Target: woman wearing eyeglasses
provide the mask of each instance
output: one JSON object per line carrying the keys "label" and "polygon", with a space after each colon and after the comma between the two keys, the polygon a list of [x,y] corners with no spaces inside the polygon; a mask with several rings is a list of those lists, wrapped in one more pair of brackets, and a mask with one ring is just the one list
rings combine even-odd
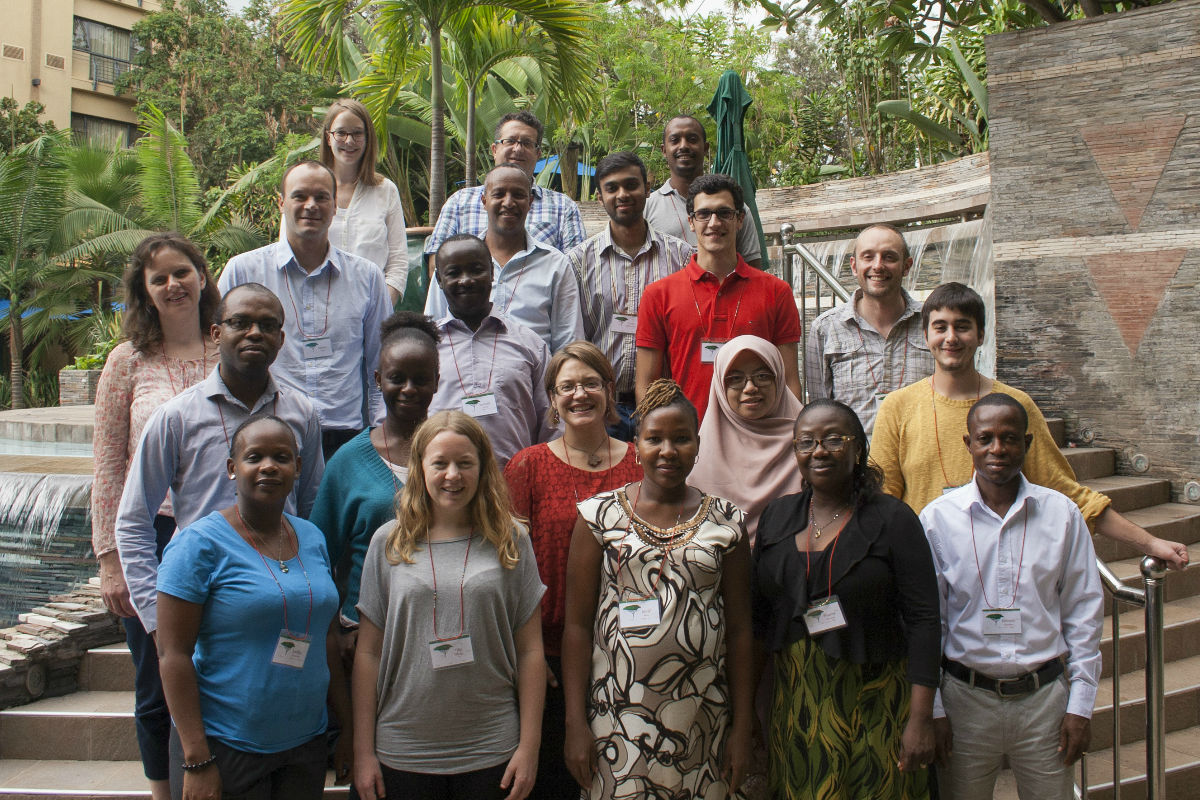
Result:
{"label": "woman wearing eyeglasses", "polygon": [[542,627],[549,683],[543,720],[542,746],[537,783],[539,798],[578,798],[579,788],[565,765],[561,746],[565,738],[565,705],[559,678],[561,671],[561,648],[565,610],[565,577],[568,551],[577,515],[577,504],[599,493],[636,481],[642,475],[633,445],[610,437],[605,426],[616,420],[613,368],[602,352],[590,342],[578,341],[568,344],[551,358],[546,371],[545,385],[553,424],[563,423],[563,436],[548,443],[533,445],[517,453],[504,469],[516,513],[528,520],[541,580],[547,588],[543,603]]}
{"label": "woman wearing eyeglasses", "polygon": [[768,741],[771,797],[825,800],[848,797],[928,798],[928,765],[934,754],[932,708],[941,651],[938,588],[929,548],[918,519],[905,504],[880,492],[882,474],[869,462],[866,434],[854,411],[840,402],[820,398],[804,408],[795,422],[793,449],[806,490],[769,503],[760,519],[755,554],[755,635],[774,655],[774,701]]}
{"label": "woman wearing eyeglasses", "polygon": [[356,99],[338,99],[331,104],[325,118],[321,137],[320,160],[333,171],[337,182],[336,213],[329,230],[329,241],[339,249],[370,260],[383,270],[391,301],[394,305],[404,292],[409,268],[404,214],[396,184],[374,171],[379,149],[375,129],[367,109]]}
{"label": "woman wearing eyeglasses", "polygon": [[792,425],[803,406],[784,381],[783,358],[775,345],[757,336],[741,335],[725,343],[717,353],[709,395],[708,408],[700,429],[700,450],[690,483],[702,490],[730,500],[744,512],[751,545],[755,539],[759,516],[770,500],[802,490],[800,475],[792,466]]}

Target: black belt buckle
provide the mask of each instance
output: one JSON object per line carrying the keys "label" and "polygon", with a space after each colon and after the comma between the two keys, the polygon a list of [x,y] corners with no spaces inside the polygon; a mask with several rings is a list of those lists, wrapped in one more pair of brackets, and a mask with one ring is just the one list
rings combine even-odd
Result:
{"label": "black belt buckle", "polygon": [[995,679],[994,691],[1000,699],[1009,698],[1030,694],[1040,689],[1039,675],[1035,672],[1017,678],[1005,679]]}

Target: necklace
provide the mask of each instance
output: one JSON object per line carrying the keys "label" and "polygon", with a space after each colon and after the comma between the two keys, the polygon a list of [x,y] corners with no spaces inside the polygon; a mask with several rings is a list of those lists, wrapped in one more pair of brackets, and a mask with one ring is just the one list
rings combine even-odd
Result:
{"label": "necklace", "polygon": [[828,521],[822,525],[818,525],[815,521],[815,509],[810,504],[810,527],[815,532],[812,537],[815,540],[819,540],[823,533],[823,531],[839,519],[843,511],[846,509],[847,505],[843,503]]}
{"label": "necklace", "polygon": [[[573,472],[575,469],[570,459],[569,448],[566,443],[564,435],[563,439],[564,445],[564,455],[566,458],[566,463]],[[572,488],[577,506],[580,501],[579,499],[578,486],[573,473],[572,476]],[[607,451],[609,455],[607,471],[599,474],[607,475],[613,468],[611,453],[611,447]],[[591,466],[595,466],[599,464],[598,457],[596,463]]]}
{"label": "necklace", "polygon": [[[562,438],[565,452],[568,447],[581,453],[587,453],[587,462],[588,466],[594,469],[602,464],[602,459],[599,454],[599,449],[609,443],[607,433],[599,445],[590,452],[582,448],[576,447],[568,442],[565,433]],[[569,462],[569,454],[568,456],[568,464]]]}
{"label": "necklace", "polygon": [[[239,520],[251,535],[254,540],[254,546],[261,554],[265,547],[260,540],[258,532],[251,526],[247,522],[241,513],[239,508],[235,505],[235,512]],[[278,563],[282,573],[288,573],[289,569],[286,564],[285,559],[282,558],[282,554],[288,543],[287,536],[287,528],[283,523],[281,516],[281,523],[282,543],[279,551],[280,555],[273,557]]]}

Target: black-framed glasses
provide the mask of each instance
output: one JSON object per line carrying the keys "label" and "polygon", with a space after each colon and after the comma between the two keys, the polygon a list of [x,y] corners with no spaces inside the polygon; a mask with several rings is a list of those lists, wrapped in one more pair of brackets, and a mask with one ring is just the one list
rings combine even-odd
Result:
{"label": "black-framed glasses", "polygon": [[818,438],[807,435],[803,435],[793,439],[794,448],[797,453],[808,454],[814,452],[818,445],[822,446],[828,453],[837,453],[844,449],[847,443],[857,438],[855,435],[829,434],[822,438]]}
{"label": "black-framed glasses", "polygon": [[734,220],[739,214],[738,210],[728,207],[721,207],[723,208],[713,209],[704,208],[694,210],[689,216],[702,223],[707,222],[715,215],[722,221],[727,222]]}
{"label": "black-framed glasses", "polygon": [[330,135],[336,140],[340,142],[351,141],[363,141],[366,137],[366,130],[355,131],[337,130],[331,130]]}
{"label": "black-framed glasses", "polygon": [[519,146],[524,149],[534,151],[540,151],[542,146],[539,142],[530,139],[507,137],[499,139],[493,141],[493,144],[504,146]]}
{"label": "black-framed glasses", "polygon": [[567,397],[573,395],[580,386],[588,393],[596,393],[600,391],[604,388],[604,383],[599,379],[589,379],[581,382],[564,382],[557,384],[554,388],[557,395],[561,397]]}
{"label": "black-framed glasses", "polygon": [[733,390],[742,390],[748,381],[758,388],[764,388],[775,383],[776,379],[775,375],[771,372],[767,371],[761,371],[748,375],[741,373],[732,373],[726,376],[724,380],[724,385],[726,389]]}
{"label": "black-framed glasses", "polygon": [[283,322],[275,318],[255,319],[239,316],[234,316],[220,321],[220,325],[224,325],[238,332],[244,332],[256,325],[262,334],[267,335],[278,333],[283,328]]}

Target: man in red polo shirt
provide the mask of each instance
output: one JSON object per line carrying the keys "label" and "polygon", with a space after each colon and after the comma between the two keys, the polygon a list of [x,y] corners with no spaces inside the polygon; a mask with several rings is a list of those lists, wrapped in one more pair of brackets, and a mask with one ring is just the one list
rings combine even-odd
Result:
{"label": "man in red polo shirt", "polygon": [[679,383],[702,417],[706,410],[716,351],[722,343],[738,335],[753,334],[777,345],[783,357],[786,385],[801,398],[798,370],[798,343],[801,337],[801,323],[793,294],[786,282],[750,266],[736,253],[737,235],[744,222],[742,189],[731,177],[718,174],[702,175],[691,184],[686,206],[690,226],[697,236],[699,249],[685,268],[647,286],[638,310],[635,389],[638,402],[654,379],[669,376]]}

